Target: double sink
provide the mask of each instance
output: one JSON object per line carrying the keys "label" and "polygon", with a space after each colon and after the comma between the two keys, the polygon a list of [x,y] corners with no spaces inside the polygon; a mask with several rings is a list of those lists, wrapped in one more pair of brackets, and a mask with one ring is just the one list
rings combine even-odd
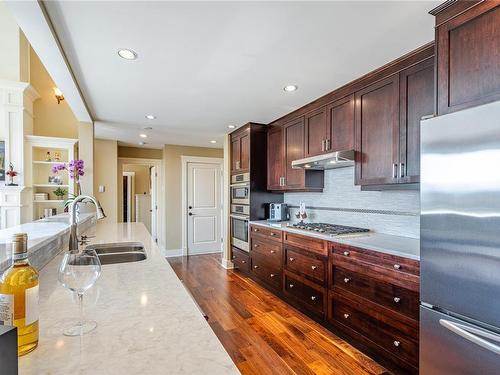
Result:
{"label": "double sink", "polygon": [[119,243],[110,243],[90,245],[86,247],[86,250],[94,250],[99,258],[102,265],[111,264],[134,262],[145,260],[147,257],[143,244],[139,242],[123,242]]}

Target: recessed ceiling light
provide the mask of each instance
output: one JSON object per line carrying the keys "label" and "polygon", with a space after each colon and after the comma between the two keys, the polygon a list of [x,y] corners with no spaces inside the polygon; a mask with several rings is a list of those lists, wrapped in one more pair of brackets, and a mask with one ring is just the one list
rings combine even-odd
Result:
{"label": "recessed ceiling light", "polygon": [[284,87],[284,91],[288,92],[292,92],[297,90],[298,88],[298,86],[296,85],[288,85]]}
{"label": "recessed ceiling light", "polygon": [[216,140],[212,140],[211,139],[210,143],[214,144],[218,142]]}
{"label": "recessed ceiling light", "polygon": [[136,52],[130,49],[122,49],[118,50],[118,55],[122,58],[128,60],[133,60],[137,59],[138,55]]}
{"label": "recessed ceiling light", "polygon": [[156,116],[152,115],[146,115],[145,117],[150,120],[152,120],[156,119]]}
{"label": "recessed ceiling light", "polygon": [[228,125],[228,128],[233,129],[237,127],[234,125]]}
{"label": "recessed ceiling light", "polygon": [[148,137],[147,134],[140,134],[140,137],[143,138],[147,138]]}

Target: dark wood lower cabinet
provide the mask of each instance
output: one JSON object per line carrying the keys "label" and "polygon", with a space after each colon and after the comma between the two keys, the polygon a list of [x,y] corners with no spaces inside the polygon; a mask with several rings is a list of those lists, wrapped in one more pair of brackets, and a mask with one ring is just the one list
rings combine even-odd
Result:
{"label": "dark wood lower cabinet", "polygon": [[[258,283],[326,327],[340,334],[350,342],[386,365],[392,364],[397,373],[405,372],[418,373],[419,345],[419,261],[374,251],[349,246],[293,233],[252,225],[250,233],[251,254],[238,252],[233,260],[239,269],[248,273]],[[248,268],[247,258],[251,262]]]}
{"label": "dark wood lower cabinet", "polygon": [[234,266],[234,268],[242,272],[243,273],[248,275],[250,270],[250,265],[251,265],[249,253],[246,252],[234,247],[232,247],[232,259]]}

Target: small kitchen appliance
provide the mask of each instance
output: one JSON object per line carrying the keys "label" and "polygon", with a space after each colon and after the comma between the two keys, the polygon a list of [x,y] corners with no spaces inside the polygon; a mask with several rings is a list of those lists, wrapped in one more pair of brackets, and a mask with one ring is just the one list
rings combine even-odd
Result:
{"label": "small kitchen appliance", "polygon": [[270,203],[269,206],[269,217],[268,221],[278,222],[283,221],[285,221],[289,219],[288,209],[288,205],[284,203]]}

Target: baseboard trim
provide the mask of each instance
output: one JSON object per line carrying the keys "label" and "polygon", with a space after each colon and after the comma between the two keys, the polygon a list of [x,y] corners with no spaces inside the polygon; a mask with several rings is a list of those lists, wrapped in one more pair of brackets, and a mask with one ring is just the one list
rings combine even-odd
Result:
{"label": "baseboard trim", "polygon": [[193,252],[189,253],[188,251],[187,255],[193,256],[198,255],[211,254],[222,253],[222,251],[218,250],[219,251],[208,250],[210,251]]}
{"label": "baseboard trim", "polygon": [[183,256],[183,250],[181,249],[163,249],[161,250],[164,257],[176,257]]}
{"label": "baseboard trim", "polygon": [[221,259],[221,266],[226,269],[234,269],[234,264],[231,260],[223,259],[225,258]]}

